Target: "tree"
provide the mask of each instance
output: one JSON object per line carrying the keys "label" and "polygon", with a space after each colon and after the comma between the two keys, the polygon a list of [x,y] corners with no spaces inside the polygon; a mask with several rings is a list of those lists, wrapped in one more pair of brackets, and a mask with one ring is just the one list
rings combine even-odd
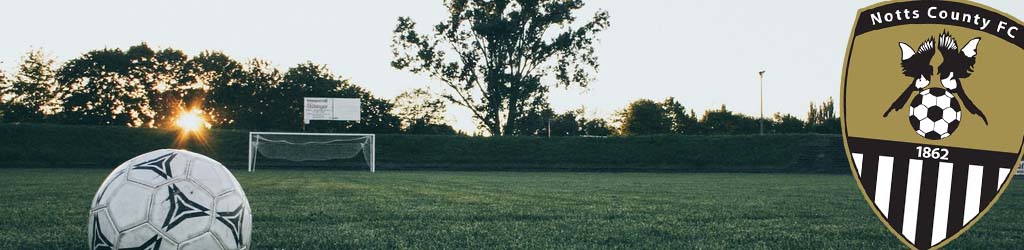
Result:
{"label": "tree", "polygon": [[446,120],[447,105],[442,99],[434,95],[428,90],[420,88],[416,88],[402,93],[395,98],[393,102],[395,106],[394,112],[401,120],[403,132],[414,134],[456,134],[455,130],[451,126],[446,124]]}
{"label": "tree", "polygon": [[624,110],[617,112],[618,119],[621,124],[620,129],[620,134],[625,135],[639,135],[662,134],[667,134],[672,132],[672,120],[669,118],[668,113],[661,104],[648,99],[640,99],[629,104]]}
{"label": "tree", "polygon": [[774,133],[801,133],[805,132],[805,122],[790,114],[775,113],[771,124],[773,125],[771,131]]}
{"label": "tree", "polygon": [[726,106],[722,105],[719,109],[707,110],[700,121],[704,134],[754,134],[759,132],[759,127],[758,120],[752,117],[740,114],[735,114],[731,111],[727,110]]}
{"label": "tree", "polygon": [[185,67],[187,71],[185,81],[194,83],[199,85],[201,96],[193,103],[186,103],[186,109],[194,109],[201,108],[207,117],[207,122],[216,127],[227,128],[234,127],[238,116],[248,111],[255,102],[254,98],[256,93],[247,83],[242,81],[243,65],[223,53],[206,51],[188,61]]}
{"label": "tree", "polygon": [[155,57],[156,52],[150,48],[147,44],[143,43],[130,47],[124,54],[129,63],[125,77],[128,80],[133,82],[133,84],[138,84],[141,92],[143,92],[144,98],[140,98],[140,110],[136,110],[137,114],[136,119],[140,120],[139,126],[153,127],[156,126],[155,120],[156,114],[152,107],[154,100],[151,96],[158,80],[157,68]]}
{"label": "tree", "polygon": [[696,134],[698,121],[693,112],[687,113],[686,108],[673,97],[669,97],[662,102],[663,109],[665,110],[669,120],[671,120],[671,132],[677,134]]}
{"label": "tree", "polygon": [[579,136],[582,132],[582,127],[579,119],[582,118],[582,112],[578,111],[571,111],[573,110],[560,114],[556,114],[550,119],[549,126],[552,136]]}
{"label": "tree", "polygon": [[417,122],[412,124],[408,127],[401,128],[403,133],[412,134],[442,135],[457,135],[461,133],[455,130],[451,125],[445,124],[431,124],[421,123]]}
{"label": "tree", "polygon": [[606,120],[602,119],[591,119],[581,118],[581,129],[582,135],[589,136],[609,136],[614,134],[614,129]]}
{"label": "tree", "polygon": [[167,48],[156,52],[153,56],[151,65],[145,68],[135,68],[145,72],[148,89],[147,93],[149,106],[153,113],[150,125],[154,127],[173,127],[175,116],[188,107],[187,103],[196,103],[192,99],[198,99],[204,89],[196,83],[188,82],[186,66],[189,60],[188,56],[179,50]]}
{"label": "tree", "polygon": [[145,86],[138,79],[134,79],[130,76],[131,60],[121,49],[103,49],[88,52],[79,57],[66,62],[60,69],[57,75],[57,97],[61,102],[60,120],[66,123],[81,124],[141,126],[145,123],[146,96],[147,92]]}
{"label": "tree", "polygon": [[5,83],[0,81],[0,99],[4,104],[4,121],[11,122],[41,122],[49,115],[53,114],[57,109],[53,95],[56,88],[55,61],[40,49],[27,52],[22,58],[22,61],[14,78]]}
{"label": "tree", "polygon": [[[574,14],[584,6],[583,0],[524,0],[502,1],[480,0],[446,0],[445,5],[449,11],[449,18],[435,25],[433,34],[421,34],[416,31],[416,24],[410,17],[400,17],[394,33],[392,46],[394,57],[391,65],[398,69],[425,74],[444,83],[454,93],[443,96],[451,102],[469,109],[474,119],[492,135],[504,135],[530,131],[516,128],[524,124],[521,120],[537,119],[531,116],[547,109],[546,95],[550,86],[562,87],[577,86],[585,88],[592,82],[599,65],[594,51],[595,35],[609,26],[609,14],[599,10],[589,22],[578,23]],[[554,78],[555,84],[544,84],[541,79]]]}
{"label": "tree", "polygon": [[562,114],[555,115],[551,121],[551,126],[552,134],[558,136],[608,136],[613,134],[614,130],[605,120],[598,118],[588,118],[584,108],[580,108],[575,110],[570,110]]}
{"label": "tree", "polygon": [[824,133],[841,133],[841,126],[840,121],[836,113],[833,99],[830,96],[827,100],[821,103],[816,107],[814,102],[810,103],[808,115],[807,126],[809,132]]}
{"label": "tree", "polygon": [[287,70],[282,77],[282,79],[277,88],[268,91],[268,101],[269,103],[265,123],[271,124],[271,128],[275,130],[295,130],[303,127],[302,121],[303,109],[303,97],[327,97],[329,90],[334,88],[338,84],[334,81],[333,76],[326,72],[327,68],[322,68],[322,66],[307,62],[296,66]]}
{"label": "tree", "polygon": [[272,128],[272,125],[264,122],[267,116],[272,109],[271,104],[272,92],[282,80],[282,75],[279,70],[271,66],[270,62],[258,59],[251,59],[241,72],[241,76],[240,82],[246,86],[246,91],[251,95],[246,97],[247,101],[241,111],[237,112],[236,118],[236,127],[251,129],[265,129]]}
{"label": "tree", "polygon": [[518,126],[519,131],[513,134],[519,135],[548,136],[550,131],[550,136],[580,136],[585,135],[604,136],[611,135],[614,129],[605,121],[601,119],[591,119],[586,117],[585,109],[581,108],[580,109],[570,110],[560,114],[556,113],[550,109],[546,109],[538,113],[532,114],[522,121],[522,126]]}
{"label": "tree", "polygon": [[547,136],[549,123],[556,115],[554,111],[545,105],[542,109],[526,114],[523,118],[516,121],[516,126],[513,126],[513,130],[509,131],[506,131],[507,134],[512,135]]}
{"label": "tree", "polygon": [[4,94],[9,86],[8,78],[6,72],[3,71],[3,69],[0,69],[0,122],[5,121],[4,115],[8,108],[8,103],[7,105],[5,94]]}
{"label": "tree", "polygon": [[619,120],[622,124],[619,132],[625,135],[650,134],[698,134],[702,132],[700,124],[692,110],[688,112],[686,108],[672,96],[659,103],[646,99],[637,100],[632,103],[624,110],[617,113]]}

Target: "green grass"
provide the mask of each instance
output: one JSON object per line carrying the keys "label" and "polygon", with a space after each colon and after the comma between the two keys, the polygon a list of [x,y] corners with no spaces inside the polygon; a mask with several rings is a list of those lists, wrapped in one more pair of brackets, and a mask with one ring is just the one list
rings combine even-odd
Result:
{"label": "green grass", "polygon": [[[248,195],[255,215],[253,241],[256,249],[700,249],[897,249],[902,247],[869,210],[850,175],[640,173],[437,172],[378,172],[291,170],[266,170],[253,173],[235,172]],[[88,202],[109,170],[91,169],[0,169],[0,249],[85,249]],[[947,248],[951,249],[1010,249],[1019,247],[1024,217],[1024,186],[1016,182],[989,214],[974,228]]]}

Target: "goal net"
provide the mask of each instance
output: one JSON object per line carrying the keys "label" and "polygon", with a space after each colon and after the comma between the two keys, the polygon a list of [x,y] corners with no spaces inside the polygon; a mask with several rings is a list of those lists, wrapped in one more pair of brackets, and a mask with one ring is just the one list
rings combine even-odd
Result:
{"label": "goal net", "polygon": [[375,134],[304,133],[264,132],[249,132],[249,143],[248,168],[250,172],[254,171],[257,165],[270,166],[342,166],[356,168],[368,167],[371,172],[375,172]]}

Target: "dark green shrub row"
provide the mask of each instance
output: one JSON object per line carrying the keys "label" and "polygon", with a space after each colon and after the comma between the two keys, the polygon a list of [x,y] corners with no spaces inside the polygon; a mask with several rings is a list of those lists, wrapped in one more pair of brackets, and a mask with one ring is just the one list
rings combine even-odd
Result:
{"label": "dark green shrub row", "polygon": [[[593,138],[577,137],[483,137],[404,135],[377,135],[378,169],[511,170],[647,171],[757,172],[846,172],[848,168],[843,157],[841,139],[836,135],[795,134],[791,135],[682,136],[678,135]],[[247,131],[218,130],[209,131],[204,144],[192,137],[187,143],[180,143],[177,131],[106,126],[74,126],[31,124],[1,124],[0,135],[5,143],[0,144],[0,167],[110,167],[141,153],[162,148],[185,148],[217,159],[232,167],[244,167],[247,153]]]}
{"label": "dark green shrub row", "polygon": [[118,164],[139,154],[153,150],[164,148],[184,148],[219,159],[234,161],[241,157],[244,163],[246,144],[245,133],[230,131],[217,131],[207,139],[211,142],[207,146],[192,140],[178,144],[177,131],[106,126],[75,126],[40,124],[0,124],[0,138],[6,142],[0,145],[0,164],[7,166],[44,166],[67,167],[90,166],[110,166]]}

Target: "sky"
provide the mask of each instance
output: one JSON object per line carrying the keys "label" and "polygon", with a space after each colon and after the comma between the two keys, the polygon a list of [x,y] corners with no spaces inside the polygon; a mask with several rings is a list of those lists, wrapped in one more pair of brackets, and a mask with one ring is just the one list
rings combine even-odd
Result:
{"label": "sky", "polygon": [[[765,70],[764,107],[766,116],[776,112],[789,113],[804,119],[809,103],[838,97],[844,53],[857,10],[877,1],[849,1],[791,0],[784,1],[655,0],[590,0],[578,15],[588,19],[596,10],[608,10],[612,27],[598,35],[597,53],[601,66],[595,82],[588,88],[553,89],[549,99],[556,112],[582,108],[592,117],[608,118],[632,101],[642,98],[657,100],[673,97],[698,113],[724,104],[731,110],[755,116],[759,115],[759,90],[758,71]],[[282,70],[306,61],[327,65],[334,73],[348,79],[381,97],[391,98],[408,89],[428,87],[435,91],[445,90],[440,83],[427,77],[391,68],[391,35],[399,16],[409,16],[418,23],[421,31],[440,21],[446,13],[441,0],[339,1],[190,0],[170,1],[104,1],[38,0],[0,2],[0,68],[11,73],[26,50],[41,49],[63,62],[90,50],[102,48],[124,48],[144,42],[155,48],[176,48],[193,55],[206,50],[222,51],[240,61],[256,58],[266,59]],[[450,121],[456,128],[471,132],[477,128],[465,108],[449,106]],[[1024,3],[1013,0],[979,2],[1019,17],[1024,17]]]}

